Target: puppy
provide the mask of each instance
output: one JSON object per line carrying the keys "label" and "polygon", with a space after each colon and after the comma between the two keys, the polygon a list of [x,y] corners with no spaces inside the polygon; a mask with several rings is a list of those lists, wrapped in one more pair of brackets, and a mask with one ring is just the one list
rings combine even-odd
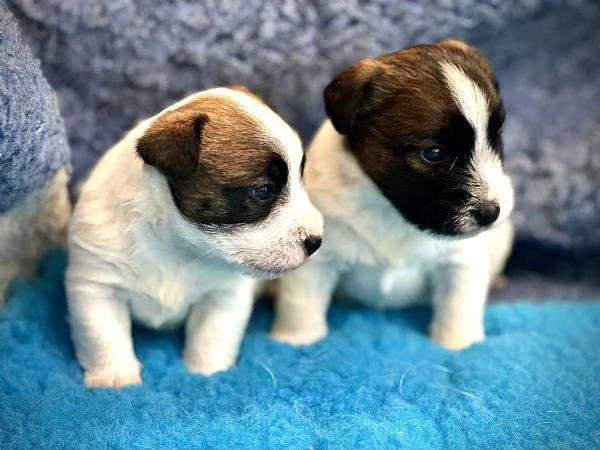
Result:
{"label": "puppy", "polygon": [[4,294],[12,279],[17,276],[33,279],[37,273],[40,260],[51,250],[66,247],[66,233],[71,213],[71,206],[68,193],[68,184],[69,176],[66,168],[61,168],[46,185],[30,193],[25,200],[7,211],[0,213],[0,308],[4,307]]}
{"label": "puppy", "polygon": [[312,201],[324,216],[324,245],[318,255],[305,266],[281,279],[272,337],[293,344],[311,344],[327,335],[326,312],[333,293],[380,308],[395,308],[430,300],[434,311],[430,330],[433,340],[449,349],[462,349],[484,339],[483,312],[490,284],[501,271],[510,252],[513,232],[508,217],[513,207],[513,188],[503,169],[502,127],[505,114],[497,82],[490,63],[481,52],[459,41],[448,40],[432,45],[420,45],[380,57],[361,60],[339,74],[324,90],[324,99],[329,119],[320,128],[307,152],[305,183]]}
{"label": "puppy", "polygon": [[254,279],[274,277],[299,266],[321,245],[322,218],[309,199],[302,182],[303,150],[298,136],[281,118],[247,90],[237,87],[212,89],[192,95],[138,125],[104,155],[83,187],[70,225],[68,240],[70,259],[66,280],[69,312],[76,355],[85,372],[85,384],[92,387],[141,384],[141,366],[134,353],[131,332],[131,320],[156,329],[169,329],[185,323],[186,339],[183,357],[190,371],[208,375],[227,369],[234,364],[253,303]]}

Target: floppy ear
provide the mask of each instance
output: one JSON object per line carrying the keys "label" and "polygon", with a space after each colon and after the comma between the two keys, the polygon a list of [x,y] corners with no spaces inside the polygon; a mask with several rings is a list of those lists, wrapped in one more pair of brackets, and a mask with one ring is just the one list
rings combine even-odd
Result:
{"label": "floppy ear", "polygon": [[197,170],[200,151],[202,130],[208,119],[207,114],[186,112],[175,110],[166,113],[154,120],[143,135],[137,142],[137,153],[145,163],[154,167],[169,179],[183,179]]}
{"label": "floppy ear", "polygon": [[462,41],[455,39],[450,39],[446,39],[438,42],[435,44],[446,48],[460,50],[464,51],[468,51],[471,47],[466,43]]}
{"label": "floppy ear", "polygon": [[372,59],[363,59],[341,72],[324,90],[325,109],[335,129],[342,135],[348,134],[351,130],[357,117],[375,106],[372,101],[373,88],[378,74],[381,70],[379,63]]}

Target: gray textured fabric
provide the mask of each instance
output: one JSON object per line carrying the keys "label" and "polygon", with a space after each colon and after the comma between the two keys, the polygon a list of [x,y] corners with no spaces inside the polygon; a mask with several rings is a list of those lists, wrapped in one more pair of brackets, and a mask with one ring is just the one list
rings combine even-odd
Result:
{"label": "gray textured fabric", "polygon": [[57,171],[68,164],[70,157],[68,145],[63,122],[60,116],[54,94],[42,74],[39,64],[34,58],[22,38],[18,29],[18,24],[2,0],[0,0],[0,214],[22,201],[33,191],[48,183]]}
{"label": "gray textured fabric", "polygon": [[81,178],[95,161],[132,123],[192,91],[223,84],[245,84],[263,96],[308,139],[323,117],[321,91],[335,72],[360,57],[392,51],[408,45],[452,36],[464,39],[484,49],[495,64],[509,109],[506,136],[507,165],[514,175],[518,193],[516,217],[520,239],[576,250],[600,247],[600,199],[596,185],[600,177],[600,71],[600,6],[596,0],[539,0],[511,1],[491,0],[367,1],[351,0],[205,1],[201,2],[121,0],[90,2],[74,0],[11,0],[52,85],[58,90],[74,153],[76,176]]}
{"label": "gray textured fabric", "polygon": [[567,10],[551,11],[522,23],[516,23],[500,34],[482,33],[473,36],[493,57],[507,104],[508,116],[505,126],[507,165],[514,178],[517,190],[517,207],[515,217],[521,238],[544,240],[553,245],[579,249],[600,247],[600,7],[591,7],[587,10]]}

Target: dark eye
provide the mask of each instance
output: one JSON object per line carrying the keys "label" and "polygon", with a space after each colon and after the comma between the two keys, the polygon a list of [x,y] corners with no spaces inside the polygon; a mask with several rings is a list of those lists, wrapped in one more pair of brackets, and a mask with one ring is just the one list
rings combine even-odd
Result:
{"label": "dark eye", "polygon": [[272,183],[269,183],[262,186],[251,189],[251,195],[257,200],[263,202],[269,201],[273,199],[275,195],[275,191],[274,187]]}
{"label": "dark eye", "polygon": [[433,147],[422,150],[421,155],[424,161],[430,164],[438,164],[447,160],[447,155],[443,148],[439,147]]}

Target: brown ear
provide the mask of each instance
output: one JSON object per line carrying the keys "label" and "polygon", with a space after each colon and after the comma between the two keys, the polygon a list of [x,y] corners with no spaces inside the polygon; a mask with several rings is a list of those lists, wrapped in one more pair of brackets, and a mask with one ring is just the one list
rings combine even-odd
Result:
{"label": "brown ear", "polygon": [[193,173],[197,169],[200,151],[202,130],[208,119],[207,115],[190,111],[175,110],[166,113],[154,120],[150,125],[142,137],[138,139],[136,151],[145,163],[154,167],[166,177],[176,179],[182,179]]}
{"label": "brown ear", "polygon": [[462,41],[454,39],[447,39],[434,44],[445,48],[457,50],[465,52],[472,58],[477,61],[480,66],[484,69],[487,75],[492,81],[495,88],[499,91],[498,81],[494,73],[492,63],[484,53],[484,52],[475,47],[469,45]]}
{"label": "brown ear", "polygon": [[436,46],[437,45],[448,48],[460,50],[464,51],[468,51],[471,47],[469,45],[462,41],[455,39],[446,39],[436,43]]}
{"label": "brown ear", "polygon": [[351,130],[357,117],[375,106],[372,102],[373,89],[377,76],[381,69],[379,63],[372,59],[364,59],[356,63],[339,74],[324,90],[325,109],[335,129],[342,135],[348,134]]}

